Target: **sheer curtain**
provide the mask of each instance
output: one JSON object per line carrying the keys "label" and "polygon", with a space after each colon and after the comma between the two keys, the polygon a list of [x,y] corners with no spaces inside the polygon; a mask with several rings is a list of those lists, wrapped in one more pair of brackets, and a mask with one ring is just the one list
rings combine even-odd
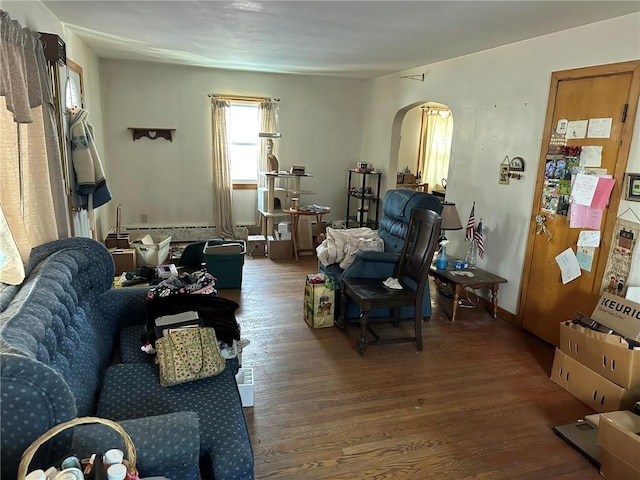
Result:
{"label": "sheer curtain", "polygon": [[229,116],[230,102],[212,97],[212,139],[213,185],[213,212],[214,222],[218,233],[221,238],[234,238],[235,221],[233,212],[232,191],[233,187],[231,179],[228,146],[227,121]]}
{"label": "sheer curtain", "polygon": [[422,182],[427,184],[432,188],[442,184],[442,179],[447,177],[448,172],[451,144],[452,140],[453,120],[450,110],[439,109],[423,108],[420,137],[418,171],[422,172]]}
{"label": "sheer curtain", "polygon": [[0,214],[0,224],[6,224],[1,233],[0,268],[0,282],[18,284],[24,279],[24,270],[16,272],[16,262],[26,263],[32,247],[59,238],[69,236],[69,223],[55,116],[47,67],[43,49],[37,33],[21,27],[18,22],[10,19],[8,13],[0,10],[0,57],[3,67],[0,71],[0,96],[4,97],[4,105],[0,106]]}

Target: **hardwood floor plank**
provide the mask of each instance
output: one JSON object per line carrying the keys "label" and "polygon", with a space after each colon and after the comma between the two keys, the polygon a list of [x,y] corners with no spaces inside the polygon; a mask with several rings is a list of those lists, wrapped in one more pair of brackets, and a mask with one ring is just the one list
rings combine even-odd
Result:
{"label": "hardwood floor plank", "polygon": [[[439,295],[431,284],[433,312],[431,320],[423,323],[424,351],[418,352],[412,343],[369,346],[364,357],[359,356],[355,347],[360,331],[355,323],[344,331],[336,328],[312,329],[305,324],[302,314],[305,274],[318,272],[316,258],[308,256],[295,260],[272,261],[257,257],[245,260],[242,290],[221,290],[218,294],[239,301],[238,319],[244,336],[252,341],[243,353],[243,366],[254,368],[254,407],[245,409],[254,449],[256,479],[397,479],[481,480],[524,479],[588,480],[602,478],[587,460],[550,430],[552,426],[581,419],[592,410],[549,380],[554,348],[507,322],[493,318],[481,307],[460,309],[455,323],[450,322],[451,300]],[[412,331],[412,322],[403,322],[398,330],[387,324],[376,327],[383,334],[403,335]]]}

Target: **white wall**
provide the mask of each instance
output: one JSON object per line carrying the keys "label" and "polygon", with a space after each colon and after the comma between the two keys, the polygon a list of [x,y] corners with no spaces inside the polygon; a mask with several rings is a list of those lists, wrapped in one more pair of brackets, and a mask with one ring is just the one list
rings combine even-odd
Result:
{"label": "white wall", "polygon": [[[212,208],[211,123],[209,93],[280,97],[279,120],[282,137],[278,142],[277,155],[281,169],[287,169],[293,165],[304,165],[313,178],[304,179],[301,187],[317,193],[301,197],[301,204],[318,203],[332,207],[331,219],[341,219],[345,216],[347,167],[354,166],[360,158],[364,81],[329,77],[241,72],[138,62],[104,60],[101,65],[101,76],[104,86],[104,106],[107,156],[112,177],[111,186],[116,202],[123,205],[124,225],[141,225],[141,214],[147,213],[147,225],[213,225]],[[128,127],[175,128],[173,141],[141,139],[133,141]],[[248,198],[248,191],[235,191],[233,195]],[[252,205],[256,206],[256,197],[250,192]]]}
{"label": "white wall", "polygon": [[395,171],[402,171],[407,165],[413,174],[417,173],[418,153],[419,149],[422,112],[421,106],[417,106],[409,110],[404,117],[401,130],[401,139],[397,163],[398,167]]}
{"label": "white wall", "polygon": [[[377,78],[368,83],[365,104],[362,156],[383,170],[387,188],[392,188],[395,165],[390,166],[392,144],[391,131],[397,124],[396,112],[409,105],[428,100],[444,103],[450,107],[455,119],[450,169],[447,187],[447,200],[457,203],[462,222],[466,223],[472,203],[476,202],[475,214],[477,222],[481,216],[485,227],[486,256],[478,264],[507,279],[508,283],[500,288],[499,305],[512,313],[516,312],[543,130],[551,75],[552,71],[640,59],[640,14],[634,14],[490,50]],[[506,186],[497,184],[498,165],[506,157],[522,156],[526,162],[525,179]],[[628,171],[640,172],[640,119],[638,117],[628,164]],[[461,256],[465,254],[464,232],[448,234],[451,243],[448,251]],[[402,79],[402,75],[423,73],[425,82]],[[630,207],[640,214],[638,203],[622,201],[621,212]],[[630,285],[640,285],[640,268],[636,267]]]}
{"label": "white wall", "polygon": [[[21,25],[34,31],[57,34],[65,41],[67,58],[81,66],[83,70],[85,108],[89,111],[89,119],[94,128],[98,151],[104,164],[106,177],[109,181],[110,174],[104,154],[104,145],[103,122],[101,95],[101,81],[99,71],[99,60],[96,54],[90,49],[74,34],[68,29],[39,1],[14,1],[10,0],[2,2],[1,8],[9,13],[12,19],[18,21]],[[109,230],[115,208],[111,202],[95,210],[97,233],[98,239],[104,238]]]}

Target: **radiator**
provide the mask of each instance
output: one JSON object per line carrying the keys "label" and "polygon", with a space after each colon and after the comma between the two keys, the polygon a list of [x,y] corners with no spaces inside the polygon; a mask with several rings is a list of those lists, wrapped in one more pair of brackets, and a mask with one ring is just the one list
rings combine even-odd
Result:
{"label": "radiator", "polygon": [[[171,242],[187,242],[200,241],[218,238],[217,230],[215,226],[211,225],[199,226],[201,225],[189,226],[169,226],[129,225],[124,227],[125,233],[129,233],[132,240],[147,234],[165,236],[171,236]],[[248,229],[244,226],[237,226],[235,229],[235,237],[239,239],[248,239]]]}

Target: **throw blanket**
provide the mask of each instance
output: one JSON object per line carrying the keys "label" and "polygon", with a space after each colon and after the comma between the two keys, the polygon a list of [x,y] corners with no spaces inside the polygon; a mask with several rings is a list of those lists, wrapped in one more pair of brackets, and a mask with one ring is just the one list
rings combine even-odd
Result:
{"label": "throw blanket", "polygon": [[82,197],[83,207],[88,208],[96,208],[111,200],[111,193],[106,183],[102,164],[95,146],[93,128],[87,119],[88,115],[87,110],[81,108],[70,111],[71,156],[76,176],[76,193]]}
{"label": "throw blanket", "polygon": [[345,269],[352,263],[355,256],[358,251],[384,251],[384,242],[377,234],[377,232],[367,227],[363,227],[350,229],[334,229],[329,226],[326,230],[327,238],[316,249],[318,260],[326,265],[339,263],[340,268]]}

